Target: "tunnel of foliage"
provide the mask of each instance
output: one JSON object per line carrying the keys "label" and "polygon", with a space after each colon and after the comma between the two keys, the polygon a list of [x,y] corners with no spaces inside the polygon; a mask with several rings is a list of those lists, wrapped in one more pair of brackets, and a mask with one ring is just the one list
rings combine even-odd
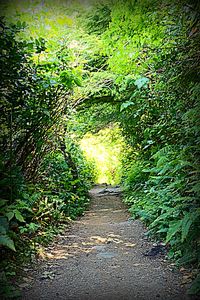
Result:
{"label": "tunnel of foliage", "polygon": [[[52,1],[20,1],[14,5],[11,0],[3,7],[5,14],[0,23],[1,106],[2,112],[0,119],[1,175],[0,182],[2,191],[0,225],[0,250],[4,257],[2,264],[5,268],[2,280],[11,273],[10,268],[17,258],[24,260],[25,254],[23,250],[24,245],[30,250],[26,252],[28,257],[42,244],[49,241],[62,225],[82,214],[88,203],[88,191],[96,175],[94,163],[87,161],[80,149],[80,141],[87,133],[94,134],[105,128],[115,126],[119,128],[124,140],[121,173],[121,182],[124,192],[124,200],[129,206],[133,218],[139,218],[148,226],[148,235],[168,244],[168,257],[175,260],[180,265],[193,267],[193,281],[188,293],[198,293],[200,289],[200,276],[198,271],[200,262],[200,212],[199,201],[200,153],[199,119],[200,113],[199,92],[200,88],[199,77],[200,43],[199,16],[200,6],[198,1],[187,0],[169,1],[136,0],[101,1],[97,3],[93,0],[86,2],[58,1],[57,5]],[[6,258],[11,261],[8,267]]]}

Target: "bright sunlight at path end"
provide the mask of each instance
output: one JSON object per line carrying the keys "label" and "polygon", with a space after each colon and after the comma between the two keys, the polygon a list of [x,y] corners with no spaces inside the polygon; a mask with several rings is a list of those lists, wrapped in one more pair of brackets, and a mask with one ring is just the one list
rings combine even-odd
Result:
{"label": "bright sunlight at path end", "polygon": [[79,221],[75,221],[71,228],[62,235],[59,236],[53,245],[46,249],[47,261],[40,261],[35,269],[30,271],[30,276],[32,279],[32,287],[23,291],[22,300],[42,299],[47,300],[65,299],[74,300],[130,300],[153,300],[157,299],[168,300],[182,300],[191,299],[185,293],[183,289],[180,285],[181,277],[176,271],[172,271],[172,266],[165,262],[161,256],[151,258],[143,255],[154,246],[144,236],[145,231],[140,222],[131,220],[126,208],[121,201],[119,188],[97,186],[91,190],[92,201],[90,209]]}

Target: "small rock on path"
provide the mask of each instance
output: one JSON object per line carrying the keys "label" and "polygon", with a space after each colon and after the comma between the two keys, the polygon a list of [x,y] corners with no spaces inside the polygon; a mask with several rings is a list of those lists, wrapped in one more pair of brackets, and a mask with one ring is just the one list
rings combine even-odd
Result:
{"label": "small rock on path", "polygon": [[57,238],[57,242],[50,246],[46,250],[48,259],[37,264],[36,267],[28,274],[33,278],[31,287],[23,287],[21,300],[115,300],[186,300],[190,299],[185,292],[185,288],[181,286],[181,277],[178,271],[172,269],[170,264],[163,260],[163,256],[149,257],[145,255],[154,245],[146,239],[144,235],[145,230],[141,222],[131,220],[127,208],[122,202],[120,198],[120,190],[118,186],[117,188],[97,186],[90,191],[92,199],[90,210],[86,212],[84,216],[74,223],[71,228]]}

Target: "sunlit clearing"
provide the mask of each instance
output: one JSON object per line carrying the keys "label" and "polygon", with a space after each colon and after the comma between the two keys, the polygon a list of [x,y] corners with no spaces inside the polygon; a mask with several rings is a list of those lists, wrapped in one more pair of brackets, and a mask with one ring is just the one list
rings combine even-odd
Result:
{"label": "sunlit clearing", "polygon": [[115,126],[113,126],[102,130],[97,134],[87,133],[81,141],[80,145],[87,159],[95,164],[96,170],[96,183],[118,184],[120,181],[121,171],[120,173],[121,166],[121,162],[120,162],[124,146],[124,142],[119,128]]}

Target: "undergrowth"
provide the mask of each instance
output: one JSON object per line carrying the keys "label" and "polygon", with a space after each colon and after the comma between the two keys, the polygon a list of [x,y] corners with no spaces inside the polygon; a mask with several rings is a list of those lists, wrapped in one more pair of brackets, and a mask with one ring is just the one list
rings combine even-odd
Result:
{"label": "undergrowth", "polygon": [[178,266],[192,267],[195,271],[193,273],[193,283],[188,290],[188,294],[199,293],[199,278],[200,254],[200,227],[199,188],[199,178],[200,172],[199,165],[191,161],[188,155],[189,148],[179,149],[173,146],[166,146],[155,153],[151,158],[151,163],[142,160],[137,160],[131,163],[123,184],[125,197],[124,201],[130,206],[129,210],[133,219],[140,218],[148,227],[148,235],[156,239],[165,243],[168,247],[168,258],[175,260]]}

